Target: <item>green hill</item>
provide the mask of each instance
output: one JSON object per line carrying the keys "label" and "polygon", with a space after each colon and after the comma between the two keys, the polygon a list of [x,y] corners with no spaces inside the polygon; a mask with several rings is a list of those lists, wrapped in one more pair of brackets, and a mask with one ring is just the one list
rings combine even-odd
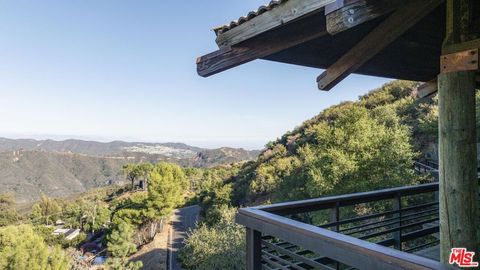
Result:
{"label": "green hill", "polygon": [[415,159],[421,159],[427,157],[436,158],[437,110],[436,98],[417,99],[416,94],[418,83],[401,81],[393,81],[360,97],[358,101],[342,103],[326,109],[316,116],[306,121],[292,131],[269,143],[258,159],[245,165],[235,178],[230,179],[234,186],[233,204],[238,205],[311,198],[328,195],[348,193],[416,183],[422,180],[412,171],[412,164]]}

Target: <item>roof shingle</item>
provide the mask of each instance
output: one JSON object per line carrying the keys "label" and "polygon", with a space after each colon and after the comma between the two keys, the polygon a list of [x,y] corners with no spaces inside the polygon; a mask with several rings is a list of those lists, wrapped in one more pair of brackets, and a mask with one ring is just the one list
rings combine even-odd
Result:
{"label": "roof shingle", "polygon": [[272,0],[268,5],[264,5],[260,6],[257,10],[249,12],[246,16],[243,16],[236,20],[224,25],[216,27],[213,29],[215,33],[217,36],[230,30],[256,17],[259,15],[271,10],[280,5],[290,0]]}

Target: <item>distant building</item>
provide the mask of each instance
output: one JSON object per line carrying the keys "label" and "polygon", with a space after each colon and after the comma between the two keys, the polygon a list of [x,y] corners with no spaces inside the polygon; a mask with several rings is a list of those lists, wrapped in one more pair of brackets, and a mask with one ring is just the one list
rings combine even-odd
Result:
{"label": "distant building", "polygon": [[65,224],[65,222],[59,219],[59,221],[58,219],[55,223],[55,226],[57,226],[57,228],[60,228],[60,226],[64,226]]}
{"label": "distant building", "polygon": [[80,229],[65,229],[62,228],[54,230],[52,234],[55,235],[64,235],[65,239],[68,240],[72,240],[78,236],[80,232]]}

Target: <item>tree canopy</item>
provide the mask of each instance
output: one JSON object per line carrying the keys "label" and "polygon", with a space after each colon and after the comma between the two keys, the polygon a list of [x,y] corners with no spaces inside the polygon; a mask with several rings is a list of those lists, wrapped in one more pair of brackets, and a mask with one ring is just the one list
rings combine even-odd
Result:
{"label": "tree canopy", "polygon": [[20,225],[18,226],[9,226],[0,228],[0,269],[9,269],[13,270],[20,269],[43,270],[58,270],[69,269],[69,261],[64,252],[60,247],[49,248],[42,237],[35,233],[31,225]]}

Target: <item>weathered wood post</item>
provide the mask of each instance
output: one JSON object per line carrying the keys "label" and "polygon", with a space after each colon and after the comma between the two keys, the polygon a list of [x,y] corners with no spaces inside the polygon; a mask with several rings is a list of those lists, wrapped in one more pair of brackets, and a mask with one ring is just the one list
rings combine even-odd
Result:
{"label": "weathered wood post", "polygon": [[477,234],[479,227],[477,163],[476,134],[475,107],[475,71],[463,67],[464,57],[468,59],[470,52],[445,55],[445,48],[469,41],[472,28],[472,24],[473,0],[447,0],[447,28],[442,59],[442,73],[438,76],[439,118],[440,201],[440,223],[441,261],[447,265],[451,248],[462,247],[479,254],[479,240]]}

